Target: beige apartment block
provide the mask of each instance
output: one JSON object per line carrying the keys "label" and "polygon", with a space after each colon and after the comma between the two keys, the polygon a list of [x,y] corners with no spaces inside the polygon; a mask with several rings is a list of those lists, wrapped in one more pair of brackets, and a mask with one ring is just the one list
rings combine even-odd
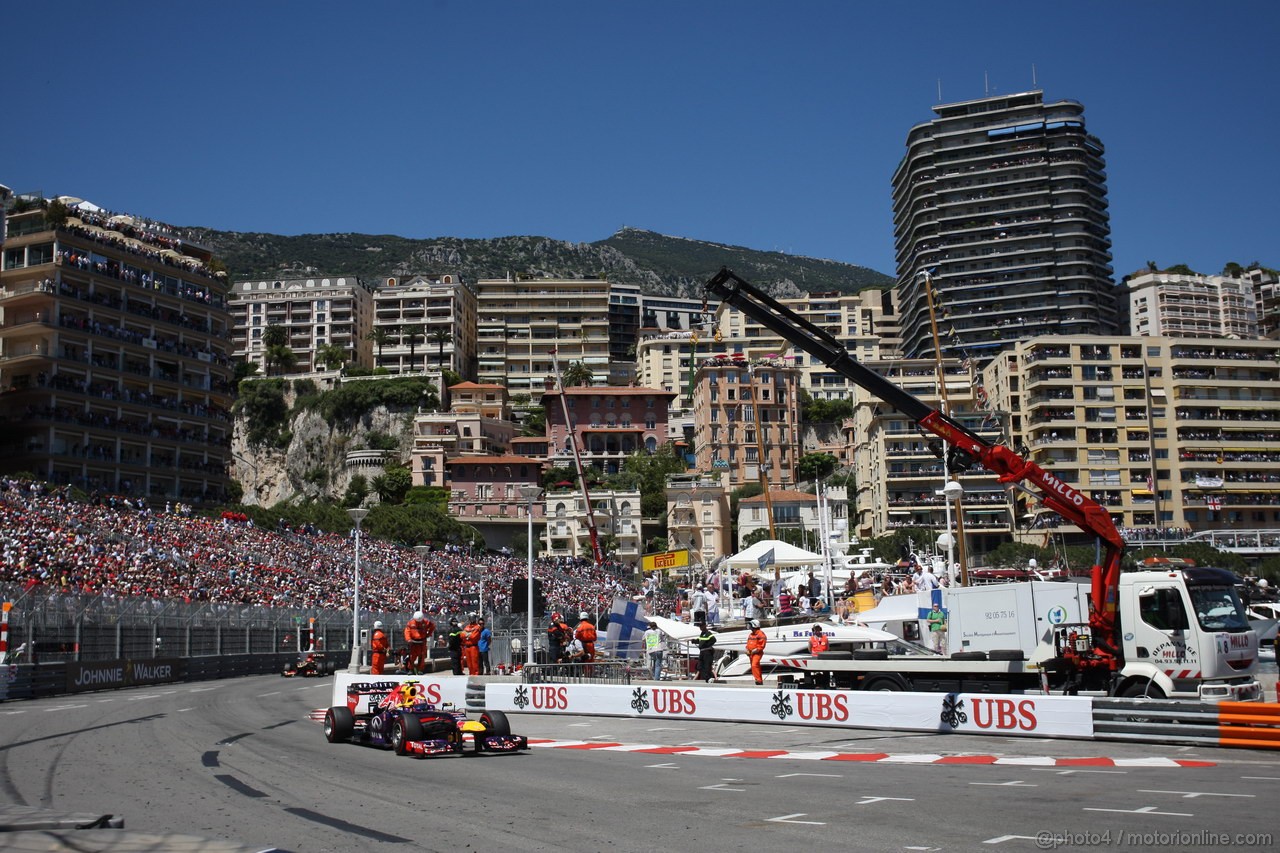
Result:
{"label": "beige apartment block", "polygon": [[688,549],[692,566],[711,566],[721,557],[732,554],[730,505],[727,491],[718,476],[696,473],[669,475],[666,482],[668,550]]}
{"label": "beige apartment block", "polygon": [[[1159,529],[1201,531],[1228,528],[1275,528],[1280,525],[1280,342],[1212,338],[1060,336],[1021,341],[1008,356],[989,364],[984,374],[998,407],[1020,412],[1016,426],[1032,460],[1108,508],[1119,527],[1133,539]],[[1064,528],[1055,515],[1037,505],[1025,505],[1019,510],[1042,528]]]}
{"label": "beige apartment block", "polygon": [[719,355],[703,360],[697,369],[694,399],[694,447],[697,471],[720,475],[730,488],[761,481],[761,462],[768,483],[775,487],[795,485],[800,443],[798,390],[799,370],[781,359],[749,359]]}
{"label": "beige apartment block", "polygon": [[[640,491],[590,491],[594,523],[606,558],[638,566],[643,546]],[[543,539],[546,556],[591,556],[590,535],[585,500],[580,490],[566,487],[553,489],[544,496],[546,527]]]}
{"label": "beige apartment block", "polygon": [[0,472],[27,472],[50,482],[155,501],[220,502],[227,499],[232,368],[228,346],[227,280],[207,251],[170,226],[63,196],[55,205],[38,196],[23,195],[7,204],[0,227],[0,388]]}
{"label": "beige apartment block", "polygon": [[[853,458],[857,488],[851,502],[850,528],[854,535],[865,538],[882,536],[898,528],[919,527],[941,534],[947,531],[947,508],[939,492],[952,478],[963,485],[962,516],[952,513],[952,531],[957,534],[962,524],[972,552],[983,553],[1007,538],[1013,527],[1013,506],[1005,489],[996,482],[995,476],[976,464],[966,472],[949,471],[940,455],[941,441],[877,398],[858,389],[853,417],[844,424]],[[975,375],[958,360],[944,360],[946,411],[961,424],[992,442],[998,441],[1010,418],[1005,411],[983,409],[978,402]],[[932,360],[896,359],[866,365],[889,380],[933,407],[944,408],[937,364]],[[927,542],[917,542],[918,547],[931,548],[936,535]]]}
{"label": "beige apartment block", "polygon": [[542,392],[545,378],[553,373],[552,350],[556,352],[562,370],[574,362],[582,362],[592,371],[593,385],[606,385],[610,376],[610,284],[604,279],[573,280],[515,276],[504,279],[481,280],[477,284],[478,307],[477,332],[477,377],[480,382],[505,384],[513,398]]}
{"label": "beige apartment block", "polygon": [[1134,335],[1195,338],[1240,338],[1255,339],[1259,337],[1259,322],[1257,298],[1252,280],[1243,276],[1184,274],[1156,271],[1133,274],[1127,280],[1131,331]]}
{"label": "beige apartment block", "polygon": [[356,277],[316,277],[267,280],[242,280],[234,283],[229,296],[229,307],[232,315],[231,344],[235,359],[256,363],[265,375],[266,369],[263,335],[267,327],[279,325],[287,330],[287,345],[298,359],[291,373],[321,372],[326,369],[317,353],[328,344],[337,345],[347,352],[350,364],[372,367],[373,346],[368,337],[373,318],[373,288]]}
{"label": "beige apartment block", "polygon": [[464,379],[474,379],[477,302],[475,290],[455,275],[447,274],[435,277],[418,275],[402,278],[387,278],[374,293],[374,335],[385,340],[381,347],[374,346],[374,366],[384,368],[393,374],[437,374],[443,370],[452,370]]}

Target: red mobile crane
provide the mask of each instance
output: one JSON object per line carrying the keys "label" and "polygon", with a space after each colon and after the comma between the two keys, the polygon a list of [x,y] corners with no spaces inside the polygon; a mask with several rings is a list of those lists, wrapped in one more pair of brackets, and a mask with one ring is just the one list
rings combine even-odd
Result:
{"label": "red mobile crane", "polygon": [[1019,488],[1102,542],[1102,561],[1092,569],[1089,626],[1080,626],[1060,648],[1064,665],[1094,683],[1105,683],[1121,664],[1117,601],[1124,541],[1107,511],[1092,499],[1007,447],[989,442],[857,361],[835,337],[742,279],[724,267],[705,286],[708,296],[713,294],[914,420],[919,426],[944,440],[949,446],[947,461],[951,472],[962,472],[977,462],[997,476],[998,482]]}

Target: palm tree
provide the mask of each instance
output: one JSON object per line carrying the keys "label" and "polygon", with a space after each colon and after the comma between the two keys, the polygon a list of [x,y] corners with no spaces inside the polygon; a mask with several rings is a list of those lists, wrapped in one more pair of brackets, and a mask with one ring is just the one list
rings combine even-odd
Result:
{"label": "palm tree", "polygon": [[263,357],[266,375],[271,375],[272,367],[277,364],[282,350],[288,350],[288,332],[284,326],[277,324],[269,324],[264,331],[261,338],[263,346]]}
{"label": "palm tree", "polygon": [[579,385],[589,387],[594,383],[594,373],[582,360],[570,362],[562,374],[562,382],[565,387],[570,387]]}
{"label": "palm tree", "polygon": [[387,327],[380,326],[376,326],[366,335],[366,339],[374,343],[377,348],[377,360],[380,364],[382,357],[384,346],[391,342],[391,336]]}
{"label": "palm tree", "polygon": [[[414,369],[416,356],[416,345],[419,338],[424,338],[425,330],[425,326],[421,323],[408,324],[402,328],[402,336],[406,337],[410,350],[410,355],[409,370]],[[402,343],[406,342],[402,338]]]}
{"label": "palm tree", "polygon": [[339,344],[329,343],[318,347],[316,354],[316,360],[330,370],[341,369],[347,361],[348,355],[347,350]]}
{"label": "palm tree", "polygon": [[429,335],[431,341],[437,344],[438,348],[438,366],[443,369],[444,365],[444,357],[443,352],[445,345],[452,342],[452,335],[449,327],[441,326],[432,329]]}

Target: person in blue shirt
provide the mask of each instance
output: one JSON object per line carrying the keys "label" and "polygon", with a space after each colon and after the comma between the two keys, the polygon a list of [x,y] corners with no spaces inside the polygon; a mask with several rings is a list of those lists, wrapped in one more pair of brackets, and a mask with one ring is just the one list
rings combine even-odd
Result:
{"label": "person in blue shirt", "polygon": [[492,640],[492,634],[491,630],[487,625],[484,619],[480,617],[478,624],[481,630],[479,636],[477,646],[480,664],[480,673],[484,675],[488,675],[492,673],[489,654]]}

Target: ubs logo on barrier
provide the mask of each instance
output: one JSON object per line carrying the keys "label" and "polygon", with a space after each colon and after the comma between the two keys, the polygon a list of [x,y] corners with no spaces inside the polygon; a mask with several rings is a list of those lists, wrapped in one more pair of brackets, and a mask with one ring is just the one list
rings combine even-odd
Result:
{"label": "ubs logo on barrier", "polygon": [[638,713],[643,713],[650,708],[650,705],[647,693],[643,687],[637,687],[633,692],[630,703],[630,707]]}
{"label": "ubs logo on barrier", "polygon": [[790,694],[780,690],[774,694],[772,698],[773,702],[770,709],[771,714],[778,717],[780,720],[784,720],[793,713]]}
{"label": "ubs logo on barrier", "polygon": [[953,729],[968,721],[968,716],[964,709],[964,700],[954,693],[949,693],[944,697],[940,719],[942,723]]}
{"label": "ubs logo on barrier", "polygon": [[523,710],[530,704],[529,692],[527,687],[522,685],[516,687],[513,699],[513,703],[518,709]]}

